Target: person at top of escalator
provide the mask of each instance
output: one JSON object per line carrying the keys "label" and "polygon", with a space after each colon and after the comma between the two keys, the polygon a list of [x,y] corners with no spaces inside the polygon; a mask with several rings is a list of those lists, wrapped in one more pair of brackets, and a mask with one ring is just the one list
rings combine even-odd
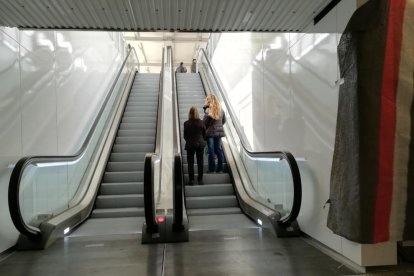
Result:
{"label": "person at top of escalator", "polygon": [[[219,173],[223,171],[223,155],[221,137],[225,136],[223,125],[225,124],[226,120],[224,111],[223,111],[217,98],[215,95],[209,94],[205,100],[205,104],[203,108],[205,113],[203,120],[206,129],[206,133],[208,149],[208,173],[212,173],[215,172]],[[215,161],[215,154],[217,157],[217,167]]]}
{"label": "person at top of escalator", "polygon": [[196,65],[196,59],[194,59],[192,60],[191,69],[191,73],[196,73],[196,68],[197,70]]}
{"label": "person at top of escalator", "polygon": [[183,62],[180,62],[180,65],[177,67],[176,72],[177,73],[187,73],[187,68],[185,67]]}
{"label": "person at top of escalator", "polygon": [[194,185],[194,155],[196,155],[198,170],[198,183],[199,185],[203,184],[203,166],[204,162],[203,158],[204,148],[206,144],[205,140],[206,138],[206,130],[203,121],[200,120],[199,112],[195,107],[191,107],[188,114],[188,120],[184,122],[184,129],[185,149],[187,152],[187,156],[188,170],[189,178],[188,185]]}

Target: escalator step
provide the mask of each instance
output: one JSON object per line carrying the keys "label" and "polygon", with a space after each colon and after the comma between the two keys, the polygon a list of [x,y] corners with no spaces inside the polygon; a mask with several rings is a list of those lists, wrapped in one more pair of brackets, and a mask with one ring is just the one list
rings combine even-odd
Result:
{"label": "escalator step", "polygon": [[145,152],[153,152],[155,147],[154,144],[115,144],[112,149],[112,152],[115,153],[124,153]]}
{"label": "escalator step", "polygon": [[113,195],[132,194],[142,194],[143,192],[143,182],[125,182],[123,183],[102,183],[99,191],[101,195]]}
{"label": "escalator step", "polygon": [[144,172],[142,171],[134,171],[132,172],[105,172],[103,179],[104,184],[105,183],[109,183],[128,182],[142,182],[144,179]]}
{"label": "escalator step", "polygon": [[144,205],[144,198],[142,194],[129,194],[125,195],[98,195],[97,197],[96,204],[96,208],[100,209],[105,208],[103,209],[114,208],[137,207],[143,207]]}
{"label": "escalator step", "polygon": [[234,195],[234,192],[233,185],[230,183],[226,184],[210,184],[190,186],[186,185],[185,188],[185,192],[186,196],[190,197],[209,196],[231,195]]}
{"label": "escalator step", "polygon": [[199,216],[216,215],[220,215],[237,214],[241,214],[242,212],[240,208],[238,207],[231,207],[227,208],[218,208],[198,209],[187,209],[187,215],[190,216]]}
{"label": "escalator step", "polygon": [[216,196],[194,197],[186,197],[186,205],[188,209],[195,209],[216,208],[238,207],[238,203],[237,199],[235,195],[229,196],[225,195],[227,196]]}
{"label": "escalator step", "polygon": [[124,217],[140,217],[144,216],[144,208],[142,207],[130,207],[126,208],[122,208],[104,209],[94,209],[91,215],[92,218],[103,218]]}
{"label": "escalator step", "polygon": [[109,172],[116,171],[120,172],[127,171],[143,171],[144,169],[144,162],[108,162],[107,164],[106,171]]}

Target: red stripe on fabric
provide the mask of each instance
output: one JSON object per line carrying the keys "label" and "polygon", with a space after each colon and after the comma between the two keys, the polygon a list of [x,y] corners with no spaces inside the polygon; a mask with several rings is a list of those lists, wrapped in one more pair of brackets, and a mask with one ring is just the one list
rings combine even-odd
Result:
{"label": "red stripe on fabric", "polygon": [[386,42],[382,83],[380,124],[378,177],[375,212],[374,223],[374,243],[389,241],[389,226],[392,200],[394,151],[396,120],[396,96],[398,81],[400,60],[402,37],[404,12],[406,0],[390,0]]}

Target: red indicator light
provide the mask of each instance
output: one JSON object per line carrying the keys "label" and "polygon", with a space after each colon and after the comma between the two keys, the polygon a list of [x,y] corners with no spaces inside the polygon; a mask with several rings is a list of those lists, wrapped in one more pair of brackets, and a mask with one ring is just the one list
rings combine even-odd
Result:
{"label": "red indicator light", "polygon": [[162,223],[165,222],[165,217],[157,217],[156,219],[158,223]]}

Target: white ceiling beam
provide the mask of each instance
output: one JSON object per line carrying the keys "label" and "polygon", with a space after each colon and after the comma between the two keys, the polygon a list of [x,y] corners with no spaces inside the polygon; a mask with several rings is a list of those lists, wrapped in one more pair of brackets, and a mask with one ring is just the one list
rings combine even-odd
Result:
{"label": "white ceiling beam", "polygon": [[195,38],[197,37],[192,38],[176,37],[172,39],[169,37],[146,37],[140,36],[140,37],[136,39],[131,37],[126,37],[124,38],[128,41],[134,40],[139,41],[159,42],[167,41],[176,43],[195,42],[208,42],[208,38]]}

